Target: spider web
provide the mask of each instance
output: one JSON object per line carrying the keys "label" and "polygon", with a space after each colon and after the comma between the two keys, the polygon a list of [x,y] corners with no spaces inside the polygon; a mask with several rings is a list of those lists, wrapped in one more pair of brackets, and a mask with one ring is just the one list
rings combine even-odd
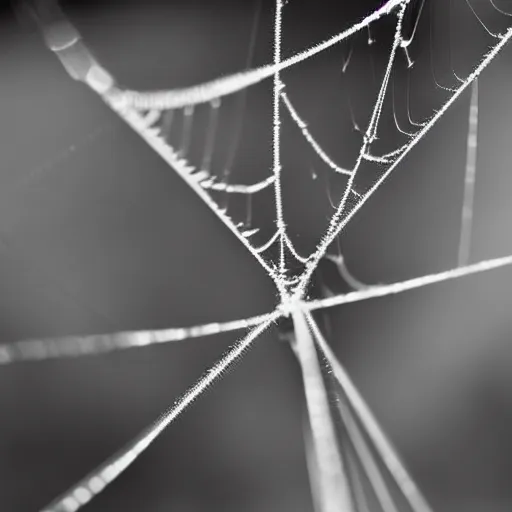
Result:
{"label": "spider web", "polygon": [[[482,41],[468,52],[467,65],[454,70],[451,55],[447,61],[448,73],[433,69],[433,46],[427,59],[415,47],[419,31],[435,27],[435,2],[391,0],[338,34],[301,52],[289,47],[285,56],[286,12],[294,7],[277,0],[274,21],[274,63],[184,89],[144,92],[122,88],[91,53],[72,24],[60,12],[56,20],[40,21],[41,12],[31,12],[41,25],[47,47],[57,55],[70,75],[91,87],[185,181],[258,262],[273,282],[279,295],[278,307],[268,314],[227,322],[172,329],[20,341],[0,346],[0,363],[80,356],[243,329],[251,329],[153,424],[141,433],[136,439],[50,504],[45,510],[77,511],[118,477],[158,436],[178,416],[234,362],[239,359],[265,329],[277,321],[293,317],[295,346],[306,383],[306,393],[329,388],[336,399],[317,413],[311,410],[324,399],[308,399],[315,471],[321,476],[317,490],[320,510],[364,510],[372,499],[371,510],[400,511],[399,499],[415,512],[430,510],[326,342],[312,311],[405,291],[511,264],[511,256],[469,264],[472,228],[478,121],[478,77],[512,37],[509,13],[496,2],[467,6],[466,16],[481,30]],[[363,286],[348,270],[340,253],[337,257],[327,254],[343,229],[457,99],[470,91],[466,165],[457,268],[386,285]],[[303,79],[315,62],[328,57],[336,61],[338,73],[349,94],[355,83],[364,83],[364,92],[357,103],[348,99],[340,131],[349,142],[345,145],[335,144],[339,136],[326,135],[307,122],[307,107],[301,104],[299,91],[308,94]],[[248,182],[236,182],[237,156],[244,106],[248,96],[259,87],[271,106],[272,148],[270,171],[250,173]],[[330,181],[322,201],[331,209],[317,239],[300,241],[300,226],[288,212],[286,189],[292,187],[300,172],[287,173],[288,168],[300,166],[292,153],[299,146],[308,154],[305,174],[316,182],[319,174]],[[330,256],[348,283],[357,289],[349,293],[317,298],[312,297],[309,288],[319,264]],[[423,81],[427,74],[432,92],[420,119],[411,110],[412,80]],[[258,202],[263,195],[273,208],[272,222],[259,213]],[[357,69],[358,56],[367,52],[366,69]],[[378,61],[372,55],[377,43],[386,56]],[[230,130],[235,135],[231,139],[221,136]],[[338,431],[329,431],[338,419]],[[321,97],[314,97],[311,105],[321,102]]]}

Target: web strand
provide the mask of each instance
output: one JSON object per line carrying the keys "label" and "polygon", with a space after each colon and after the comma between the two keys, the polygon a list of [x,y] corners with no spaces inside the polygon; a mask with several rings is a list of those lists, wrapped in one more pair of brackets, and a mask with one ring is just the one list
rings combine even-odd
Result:
{"label": "web strand", "polygon": [[[388,15],[402,5],[406,4],[411,0],[390,0],[381,7],[356,24],[325,41],[314,45],[276,64],[271,64],[245,72],[238,73],[202,84],[184,89],[179,89],[156,92],[143,92],[124,90],[114,87],[109,90],[108,94],[112,95],[112,100],[139,109],[172,109],[194,104],[209,102],[216,98],[231,94],[271,77],[283,70],[293,66],[310,58],[347,39],[381,18]],[[64,54],[59,57],[65,58]]]}
{"label": "web strand", "polygon": [[[235,122],[233,139],[230,145],[224,168],[222,172],[222,182],[228,184],[239,146],[243,128],[244,113],[246,109],[248,89],[243,89],[239,96]],[[257,6],[256,13],[251,31],[248,53],[246,61],[246,69],[250,69],[254,56],[262,4],[262,0],[257,0]],[[226,209],[229,199],[229,192],[226,188],[226,195],[224,199],[224,206]],[[219,97],[217,100],[220,101]]]}
{"label": "web strand", "polygon": [[[365,194],[361,198],[354,208],[343,217],[341,217],[342,206],[344,205],[343,200],[338,208],[337,215],[333,216],[331,223],[327,232],[322,239],[314,255],[310,259],[303,275],[301,279],[301,283],[297,290],[298,295],[302,294],[319,260],[326,252],[328,248],[335,238],[367,201],[383,183],[412,149],[428,132],[437,122],[457,99],[485,69],[512,37],[512,26],[500,39],[499,41],[484,57],[478,66],[474,69],[453,94],[435,114],[430,118],[389,167],[377,180]],[[343,196],[346,197],[347,193]]]}
{"label": "web strand", "polygon": [[[278,71],[274,74],[273,81],[273,129],[272,148],[273,160],[272,167],[275,203],[276,215],[276,225],[279,236],[279,274],[281,278],[285,275],[285,226],[283,213],[281,183],[280,138],[280,95],[283,85],[280,78],[280,72]],[[282,0],[276,0],[275,6],[274,43],[274,66],[278,69],[281,59],[281,43],[282,15],[283,5]]]}
{"label": "web strand", "polygon": [[332,369],[335,377],[361,422],[390,473],[403,494],[407,499],[414,512],[433,512],[423,497],[402,463],[392,445],[378,424],[370,410],[362,398],[343,367],[339,362],[327,343],[310,313],[306,313],[306,318],[314,336],[315,340]]}
{"label": "web strand", "polygon": [[[339,208],[333,219],[326,235],[319,247],[317,252],[314,257],[309,259],[308,266],[302,280],[301,285],[298,290],[299,294],[304,289],[307,282],[312,271],[315,267],[317,258],[322,256],[322,247],[332,236],[337,230],[342,228],[350,218],[362,205],[371,194],[382,182],[402,157],[410,150],[417,140],[423,136],[426,132],[426,128],[430,127],[433,123],[426,123],[422,131],[421,129],[414,140],[406,148],[397,159],[370,190],[356,205],[353,211],[348,213],[344,220],[341,217],[344,209],[345,203],[349,195],[353,193],[358,196],[352,186],[347,187]],[[364,150],[366,145],[366,150],[370,146],[371,142],[375,136],[375,132],[382,108],[383,97],[379,97],[375,106],[371,122],[368,130],[366,139],[361,152],[360,157],[351,177],[351,182],[353,182],[355,177],[356,172],[362,160],[377,161],[379,157],[373,157],[369,152]],[[278,205],[281,196],[280,191],[280,184],[275,184],[276,170],[275,165],[272,180],[265,181],[265,184],[272,182],[276,191],[276,208],[282,212],[282,205],[280,209]],[[392,6],[390,2],[384,6],[387,10],[386,13],[390,12],[396,7],[400,7],[399,14],[404,12],[408,2],[395,2]],[[273,269],[269,268],[261,259],[260,263],[263,263],[265,269],[277,284],[281,294],[286,293],[283,289],[282,282],[280,284],[278,278],[273,273]],[[286,244],[286,239],[280,236],[280,262],[279,264],[281,272],[284,264],[284,251]],[[391,70],[389,65],[384,78],[379,96],[385,93]],[[384,14],[384,11],[379,10],[363,20],[365,23],[362,22],[364,27],[370,26],[366,24],[366,22],[377,15],[377,19]],[[401,30],[397,28],[395,35],[395,41],[394,48],[396,45],[396,41],[401,42]],[[503,45],[506,38],[507,40],[509,36],[508,32],[500,41],[495,48],[499,50]],[[451,99],[454,99],[461,91],[465,84],[464,82]],[[442,109],[443,114],[448,105],[452,101],[448,101]],[[279,119],[274,121],[274,132],[278,125]],[[206,184],[207,180],[203,180],[205,187],[210,185],[210,183]],[[389,64],[392,65],[394,57],[390,60]],[[280,70],[281,61],[276,69]],[[279,213],[277,223],[282,224],[279,220]],[[341,226],[336,227],[337,222]],[[279,109],[279,104],[275,108]],[[199,172],[197,177],[201,176]],[[240,187],[236,190],[242,190]],[[400,14],[399,16],[399,24],[400,22]],[[439,116],[433,116],[438,118]]]}
{"label": "web strand", "polygon": [[255,328],[245,337],[240,340],[213,365],[203,375],[200,379],[175,401],[173,405],[157,420],[126,446],[96,469],[81,480],[46,507],[43,512],[75,512],[100,493],[126,470],[158,437],[162,432],[237,361],[249,348],[259,336],[268,328],[279,315],[275,314]]}
{"label": "web strand", "polygon": [[474,79],[472,86],[469,113],[469,126],[467,140],[466,161],[464,185],[464,193],[462,209],[460,238],[458,256],[458,263],[460,267],[468,264],[470,257],[473,216],[476,173],[477,157],[478,125],[478,79]]}
{"label": "web strand", "polygon": [[[141,331],[85,336],[74,336],[50,339],[26,340],[0,345],[0,364],[55,358],[76,357],[147,345],[178,341],[221,333],[261,324],[277,314],[277,318],[286,314],[282,304],[272,312],[253,317],[221,323],[214,323],[189,327],[164,329],[157,331]],[[486,272],[506,266],[512,265],[512,255],[504,257],[486,260],[470,265],[389,284],[372,286],[366,285],[346,294],[340,294],[321,299],[301,302],[301,308],[312,311],[375,298],[380,298],[471,275]]]}
{"label": "web strand", "polygon": [[483,261],[470,265],[410,279],[403,281],[390,284],[374,286],[337,296],[305,302],[305,307],[311,311],[366,300],[373,298],[383,297],[415,289],[421,288],[428,285],[439,283],[507,266],[512,265],[512,255]]}
{"label": "web strand", "polygon": [[[124,349],[184,340],[191,338],[206,336],[240,329],[261,324],[277,314],[277,318],[286,314],[282,304],[272,312],[253,317],[221,323],[215,323],[179,328],[172,328],[155,331],[140,331],[84,336],[73,336],[49,339],[25,340],[0,345],[0,365],[26,361],[53,358],[79,357]],[[372,286],[364,285],[349,293],[335,295],[322,299],[301,302],[301,308],[312,311],[375,298],[380,298],[471,275],[486,272],[506,266],[512,265],[512,255],[505,257],[487,260],[470,265],[389,284]]]}
{"label": "web strand", "polygon": [[350,176],[352,172],[337,165],[326,153],[311,134],[307,127],[307,125],[299,115],[297,111],[291,102],[287,94],[283,91],[281,93],[281,97],[290,115],[295,123],[301,131],[304,137],[314,151],[334,172]]}
{"label": "web strand", "polygon": [[[339,205],[329,224],[326,234],[318,246],[317,249],[310,259],[302,276],[299,284],[295,292],[298,297],[302,296],[308,283],[310,278],[320,259],[325,255],[328,248],[338,234],[341,229],[342,222],[342,215],[344,211],[348,197],[353,190],[356,177],[364,155],[368,150],[376,136],[376,132],[388,84],[397,50],[401,41],[401,27],[406,5],[405,4],[400,7],[392,46],[385,73],[372,114],[355,166],[351,174]],[[363,202],[362,198],[359,204]]]}
{"label": "web strand", "polygon": [[274,271],[260,255],[255,250],[244,235],[236,226],[228,215],[213,200],[206,192],[204,188],[201,184],[204,180],[208,180],[209,176],[203,171],[196,172],[196,169],[178,155],[166,142],[160,135],[159,131],[146,126],[139,113],[135,110],[127,108],[118,110],[119,105],[109,105],[172,167],[201,198],[210,208],[216,215],[251,253],[274,281],[278,289],[283,293],[284,291],[278,278]]}
{"label": "web strand", "polygon": [[[333,447],[336,442],[328,409],[326,389],[322,385],[316,349],[311,335],[328,362],[341,389],[339,410],[356,458],[360,462],[384,512],[398,511],[364,435],[367,435],[414,512],[432,512],[426,502],[321,333],[311,311],[398,293],[512,264],[512,255],[468,265],[472,223],[478,119],[477,77],[512,37],[512,27],[503,35],[496,34],[486,26],[469,1],[468,6],[489,35],[499,40],[465,80],[455,75],[460,83],[443,106],[426,123],[411,119],[408,83],[407,96],[407,117],[411,126],[419,128],[415,134],[402,130],[398,123],[393,99],[393,113],[397,129],[411,138],[407,143],[378,157],[370,153],[376,137],[398,49],[403,48],[408,64],[413,65],[408,50],[416,32],[424,1],[392,0],[350,28],[285,60],[281,58],[282,11],[286,2],[276,0],[273,63],[185,89],[150,92],[139,92],[121,89],[87,49],[71,23],[42,26],[47,46],[58,56],[72,78],[85,82],[151,146],[186,182],[252,254],[277,286],[281,302],[273,312],[243,320],[167,330],[116,333],[107,335],[23,341],[9,345],[0,345],[0,363],[84,355],[184,339],[255,326],[247,336],[239,341],[220,359],[155,422],[118,453],[48,506],[46,512],[75,512],[113,481],[141,455],[166,427],[230,367],[271,323],[284,316],[293,317],[297,342],[296,349],[303,373],[313,436],[312,444],[320,480],[322,511],[354,510],[348,487],[352,477],[357,482],[358,474]],[[303,301],[309,280],[335,238],[414,146],[420,141],[470,84],[473,88],[471,99],[461,236],[457,268],[392,284],[367,287],[353,279],[356,291],[319,300]],[[370,24],[389,14],[397,15],[393,41],[385,71],[354,168],[349,170],[339,167],[316,141],[283,89],[280,72],[366,29],[371,42]],[[348,176],[348,184],[324,235],[311,257],[303,257],[295,248],[286,231],[281,191],[281,100],[313,151],[336,173]],[[273,151],[271,176],[251,185],[228,184],[229,158],[223,182],[218,183],[210,173],[221,96],[239,91],[273,76]],[[251,194],[273,186],[276,215],[276,232],[262,245],[256,247],[248,240],[257,230],[235,223],[206,191]],[[195,105],[211,101],[210,124],[201,168],[194,167],[187,158],[191,144],[192,123]],[[364,160],[389,166],[368,190],[357,190],[356,176]],[[183,127],[181,145],[177,151],[167,142],[174,109],[183,109]],[[287,277],[286,252],[306,266],[299,277]],[[277,269],[261,255],[277,240],[279,244],[279,260]],[[353,50],[341,69],[344,74]],[[62,33],[63,25],[67,31],[67,40]],[[351,121],[356,126],[350,104]],[[155,125],[161,119],[163,126]]]}
{"label": "web strand", "polygon": [[322,376],[320,366],[315,347],[306,319],[300,310],[296,309],[292,314],[295,334],[294,348],[302,371],[307,407],[312,436],[312,447],[316,455],[318,474],[319,496],[322,507],[322,512],[337,512],[341,510],[348,512],[353,512],[354,510],[349,491],[349,486],[344,462],[338,449],[334,425],[329,409],[329,400]]}
{"label": "web strand", "polygon": [[307,415],[306,413],[303,422],[303,431],[306,461],[313,503],[314,512],[323,512],[322,496],[319,476],[317,454],[314,448],[311,429]]}
{"label": "web strand", "polygon": [[206,134],[206,138],[202,161],[201,166],[201,170],[203,170],[210,174],[211,163],[215,145],[215,140],[217,129],[220,105],[221,101],[217,98],[210,103],[210,112]]}
{"label": "web strand", "polygon": [[260,325],[273,317],[274,313],[269,313],[263,315],[220,323],[212,323],[190,327],[174,328],[157,330],[129,331],[107,334],[79,336],[69,336],[54,338],[30,339],[7,344],[0,344],[0,365],[26,361],[39,361],[49,359],[57,359],[96,355],[130,348],[145,347],[151,345],[172,343],[194,338],[224,333]]}
{"label": "web strand", "polygon": [[378,467],[370,448],[366,442],[350,410],[349,405],[344,403],[339,396],[337,404],[340,416],[347,431],[348,436],[354,449],[355,455],[360,462],[381,507],[383,512],[399,512],[387,487],[382,474]]}

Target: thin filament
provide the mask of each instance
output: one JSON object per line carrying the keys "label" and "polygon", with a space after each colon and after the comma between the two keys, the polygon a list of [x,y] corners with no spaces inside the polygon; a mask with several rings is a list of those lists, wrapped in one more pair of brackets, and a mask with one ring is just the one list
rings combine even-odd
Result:
{"label": "thin filament", "polygon": [[264,330],[279,316],[274,314],[273,317],[252,330],[248,335],[237,342],[232,348],[204,373],[202,377],[174,402],[172,406],[166,411],[151,425],[139,434],[136,438],[92,472],[78,482],[44,509],[44,512],[75,512],[100,493],[129,467],[178,416],[182,413],[206,390],[225,373],[227,369],[241,357]]}
{"label": "thin filament", "polygon": [[468,264],[470,256],[473,218],[476,171],[477,157],[478,117],[478,79],[475,79],[472,86],[469,113],[469,126],[467,139],[465,179],[464,182],[464,196],[463,200],[460,239],[459,245],[458,260],[459,266],[463,266]]}

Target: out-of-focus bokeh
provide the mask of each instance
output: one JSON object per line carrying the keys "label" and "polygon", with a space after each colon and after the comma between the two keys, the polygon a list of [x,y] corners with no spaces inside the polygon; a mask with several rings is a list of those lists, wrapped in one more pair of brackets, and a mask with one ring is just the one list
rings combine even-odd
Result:
{"label": "out-of-focus bokeh", "polygon": [[[193,325],[246,317],[271,310],[278,299],[270,281],[247,252],[166,164],[85,86],[72,80],[43,43],[33,24],[12,7],[1,12],[0,43],[0,333],[2,342],[39,337]],[[512,273],[507,268],[403,294],[329,310],[330,342],[393,441],[436,512],[504,512],[512,508],[512,371]],[[236,367],[163,434],[123,477],[86,507],[89,511],[312,511],[302,436],[303,396],[299,371],[291,350],[270,330]],[[79,359],[0,366],[0,510],[19,512],[40,509],[146,427],[234,341],[236,333]],[[272,61],[273,2],[190,1],[63,2],[62,6],[100,60],[124,86],[139,90],[183,87],[245,69],[252,25],[261,10],[251,67]],[[469,92],[463,95],[346,227],[339,241],[350,271],[365,283],[392,282],[456,266],[468,130]],[[352,49],[337,47],[283,74],[289,94],[316,137],[338,161],[351,165],[361,136],[351,128],[350,113],[363,128],[391,46],[384,22],[380,32],[361,36],[344,76],[340,68]],[[472,262],[512,253],[511,216],[512,53],[507,47],[479,80],[479,129]],[[443,86],[457,85],[452,70],[464,77],[492,43],[465,4],[436,1],[432,11],[428,1],[411,53],[409,116],[418,121],[430,117],[442,90],[432,86],[432,72]],[[328,197],[340,191],[327,169],[315,168],[297,127],[283,120],[284,206],[295,243],[305,251],[315,246],[332,210]],[[238,125],[236,104],[226,129],[218,134],[223,153],[216,164],[237,144],[230,181],[250,183],[271,170],[271,81],[249,89],[242,125]],[[342,30],[378,6],[379,2],[332,1],[288,2],[284,9],[283,55],[289,55]],[[271,197],[252,204],[254,219],[271,227],[275,208]],[[485,0],[471,2],[487,26],[502,22]],[[407,125],[404,79],[396,92],[402,124]],[[372,46],[363,45],[367,36],[376,38]],[[392,121],[383,130],[397,130]]]}

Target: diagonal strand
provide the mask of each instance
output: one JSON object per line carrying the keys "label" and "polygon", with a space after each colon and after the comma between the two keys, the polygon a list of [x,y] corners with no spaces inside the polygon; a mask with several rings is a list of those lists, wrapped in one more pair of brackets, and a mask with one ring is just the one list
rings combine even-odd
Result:
{"label": "diagonal strand", "polygon": [[279,290],[282,291],[282,286],[274,271],[253,247],[238,229],[231,219],[217,204],[207,193],[201,185],[201,176],[197,177],[193,174],[194,168],[185,160],[181,159],[171,146],[161,137],[158,131],[145,127],[142,121],[140,115],[136,110],[129,108],[118,109],[118,105],[108,103],[108,97],[103,97],[107,100],[107,104],[140,136],[159,154],[194,191],[246,248],[266,271],[267,275],[271,277]]}
{"label": "diagonal strand", "polygon": [[320,476],[318,466],[317,454],[314,447],[311,427],[306,414],[303,420],[303,432],[306,461],[313,503],[314,512],[323,512],[321,491]]}
{"label": "diagonal strand", "polygon": [[318,156],[334,171],[341,174],[350,175],[351,171],[338,166],[327,154],[311,134],[307,127],[307,123],[301,118],[296,109],[291,102],[287,94],[283,91],[281,93],[281,97],[291,117],[301,131],[304,137]]}
{"label": "diagonal strand", "polygon": [[348,512],[353,512],[353,505],[349,490],[349,486],[344,462],[338,449],[334,424],[329,409],[329,399],[321,373],[321,369],[316,350],[306,319],[301,309],[295,309],[292,314],[295,336],[293,347],[301,367],[308,413],[312,436],[311,440],[318,470],[319,498],[322,505],[322,512],[337,512],[341,510]]}
{"label": "diagonal strand", "polygon": [[332,220],[332,224],[319,245],[317,251],[310,261],[303,276],[301,285],[298,289],[299,292],[303,291],[320,258],[325,254],[329,246],[353,217],[384,182],[416,144],[420,141],[445,113],[448,109],[465,90],[483,71],[505,46],[512,37],[512,26],[500,39],[498,43],[492,47],[473,71],[461,84],[449,99],[445,103],[416,134],[411,140],[409,144],[398,156],[389,167],[363,196],[350,212],[344,217],[338,216],[334,216]]}
{"label": "diagonal strand", "polygon": [[330,221],[327,231],[309,261],[301,277],[301,281],[296,290],[296,296],[301,297],[304,293],[307,285],[320,260],[325,254],[329,246],[337,236],[341,228],[339,227],[343,222],[343,216],[349,195],[353,191],[355,181],[357,174],[365,155],[376,137],[376,133],[385,97],[392,71],[394,62],[401,40],[401,30],[404,13],[407,4],[403,4],[398,13],[393,42],[385,73],[379,91],[357,160],[337,209]]}
{"label": "diagonal strand", "polygon": [[[160,155],[200,197],[203,201],[241,242],[265,270],[274,282],[282,296],[285,291],[275,272],[253,248],[246,237],[240,232],[230,218],[212,199],[201,185],[201,181],[207,179],[208,174],[199,172],[194,175],[195,169],[174,150],[165,140],[158,129],[147,126],[144,116],[134,108],[125,102],[116,102],[116,96],[106,92],[112,89],[113,79],[108,72],[104,70],[82,40],[79,33],[59,9],[60,19],[49,22],[42,19],[38,20],[48,48],[57,54],[68,72],[76,79],[83,81],[99,94],[106,103],[110,107]],[[75,47],[80,59],[71,52],[59,53],[64,46],[68,50]],[[190,110],[194,103],[189,102],[183,105]],[[212,101],[220,96],[216,95],[207,101]],[[151,107],[146,110],[154,111],[159,109]],[[65,37],[70,37],[69,42]],[[59,41],[57,47],[55,41]]]}
{"label": "diagonal strand", "polygon": [[158,344],[163,344],[175,342],[248,328],[257,326],[267,321],[272,317],[273,312],[258,316],[225,322],[204,324],[190,327],[172,328],[158,330],[128,331],[106,334],[21,340],[10,344],[0,344],[0,365],[26,361],[37,361],[49,359],[55,359],[70,358],[102,354],[109,352]]}
{"label": "diagonal strand", "polygon": [[[378,9],[354,25],[330,38],[275,64],[269,64],[259,68],[237,73],[188,88],[153,92],[141,92],[129,90],[123,90],[113,87],[108,92],[115,100],[139,109],[145,109],[156,108],[161,109],[178,108],[188,105],[208,102],[220,97],[231,94],[258,83],[273,76],[279,72],[306,60],[349,38],[374,22],[396,10],[400,6],[406,4],[411,0],[390,0]],[[62,54],[60,58],[66,58]]]}
{"label": "diagonal strand", "polygon": [[[274,178],[274,192],[276,216],[276,225],[279,236],[279,275],[281,279],[285,273],[285,225],[283,216],[282,193],[281,187],[280,132],[280,94],[283,87],[279,71],[274,74],[273,81],[273,112],[272,125],[273,129],[272,134],[272,171]],[[283,4],[282,0],[276,0],[275,5],[274,44],[274,65],[278,67],[281,60],[281,44],[282,16]]]}
{"label": "diagonal strand", "polygon": [[178,398],[170,408],[166,411],[151,425],[140,433],[136,438],[92,472],[83,478],[45,508],[43,512],[75,512],[101,492],[127,469],[176,418],[182,413],[205,391],[227,371],[249,348],[262,332],[264,332],[279,316],[276,312],[266,321],[255,328],[246,336],[237,342],[215,363],[183,394]]}
{"label": "diagonal strand", "polygon": [[454,279],[492,270],[501,267],[512,265],[512,255],[504,257],[486,260],[473,264],[415,278],[403,281],[385,285],[373,286],[363,289],[332,297],[305,302],[305,307],[310,311],[332,307],[341,305],[395,294]]}
{"label": "diagonal strand", "polygon": [[[7,364],[22,361],[85,356],[129,348],[172,342],[246,328],[260,324],[271,318],[274,312],[270,312],[262,315],[220,323],[214,323],[182,328],[174,328],[152,331],[137,331],[85,336],[72,336],[59,338],[32,340],[23,340],[9,344],[0,344],[0,364]],[[304,307],[310,311],[387,296],[458,278],[488,271],[512,264],[512,256],[486,260],[470,265],[386,285],[366,286],[355,291],[322,299],[303,302]],[[274,242],[277,238],[275,233],[269,242]]]}
{"label": "diagonal strand", "polygon": [[344,425],[353,447],[356,455],[365,472],[379,502],[383,512],[399,512],[395,504],[369,446],[364,437],[352,414],[348,405],[338,395],[338,401],[337,406]]}
{"label": "diagonal strand", "polygon": [[[281,60],[281,34],[282,12],[287,0],[276,0],[273,64],[243,72],[185,89],[149,92],[122,90],[86,47],[76,29],[64,18],[57,23],[40,22],[47,46],[56,54],[72,77],[87,84],[145,140],[191,187],[252,254],[274,282],[280,294],[282,303],[274,312],[246,319],[189,328],[43,340],[30,340],[0,346],[0,364],[23,360],[77,356],[200,336],[254,326],[253,330],[227,352],[155,422],[118,453],[52,503],[46,510],[57,512],[74,512],[83,506],[120,475],[163,431],[177,417],[233,364],[265,329],[280,316],[292,314],[297,341],[295,347],[303,372],[313,437],[312,444],[320,476],[322,511],[354,511],[349,489],[350,480],[345,473],[345,461],[333,447],[335,441],[326,401],[326,389],[321,390],[317,352],[311,334],[330,365],[342,391],[339,411],[352,445],[384,512],[396,512],[396,508],[363,434],[367,434],[387,468],[415,512],[432,512],[344,369],[328,346],[311,314],[312,310],[394,294],[512,264],[512,255],[468,265],[473,207],[477,125],[477,78],[512,36],[512,27],[504,35],[492,33],[478,16],[470,2],[466,2],[485,30],[499,40],[466,79],[457,78],[460,84],[443,106],[425,124],[411,120],[408,87],[407,92],[407,114],[409,122],[420,129],[414,134],[407,134],[398,126],[394,104],[393,113],[398,130],[412,137],[410,141],[400,148],[380,157],[371,155],[370,148],[376,137],[397,50],[401,46],[412,66],[407,49],[414,37],[424,1],[391,0],[350,28],[285,60]],[[471,103],[462,223],[458,268],[387,285],[369,287],[346,294],[308,302],[302,301],[309,280],[334,239],[408,153],[471,83],[473,87]],[[317,143],[283,91],[280,71],[303,61],[367,28],[371,43],[370,23],[391,13],[397,14],[395,34],[386,69],[354,169],[350,171],[338,167]],[[206,102],[219,102],[221,97],[241,90],[273,76],[273,156],[272,175],[263,181],[248,186],[217,184],[209,172],[215,135],[205,153],[203,169],[195,169],[185,158],[189,148],[194,105]],[[280,147],[281,99],[306,139],[320,158],[335,171],[349,176],[347,187],[326,232],[312,256],[306,258],[298,254],[286,231],[282,204]],[[267,243],[257,249],[247,240],[253,230],[243,232],[206,192],[208,188],[219,191],[248,194],[271,185],[274,189],[277,230]],[[185,121],[181,152],[171,147],[152,124],[165,109],[184,108]],[[363,160],[390,165],[366,193],[356,192],[355,177]],[[285,254],[286,250],[306,267],[300,276],[288,277]],[[278,239],[280,244],[278,268],[267,262],[260,254]],[[347,205],[352,193],[359,200],[347,214]],[[288,293],[292,283],[295,287],[293,297]]]}
{"label": "diagonal strand", "polygon": [[339,362],[327,343],[310,313],[305,314],[318,346],[331,367],[336,378],[352,407],[366,430],[379,454],[403,494],[409,502],[414,512],[433,512],[403,465],[394,448],[384,433],[343,367]]}
{"label": "diagonal strand", "polygon": [[250,195],[265,189],[271,185],[274,181],[275,177],[271,175],[266,178],[255,183],[247,185],[243,184],[235,184],[219,182],[213,182],[209,183],[205,181],[200,184],[205,189],[218,191],[222,191],[228,193],[236,193],[241,194]]}

